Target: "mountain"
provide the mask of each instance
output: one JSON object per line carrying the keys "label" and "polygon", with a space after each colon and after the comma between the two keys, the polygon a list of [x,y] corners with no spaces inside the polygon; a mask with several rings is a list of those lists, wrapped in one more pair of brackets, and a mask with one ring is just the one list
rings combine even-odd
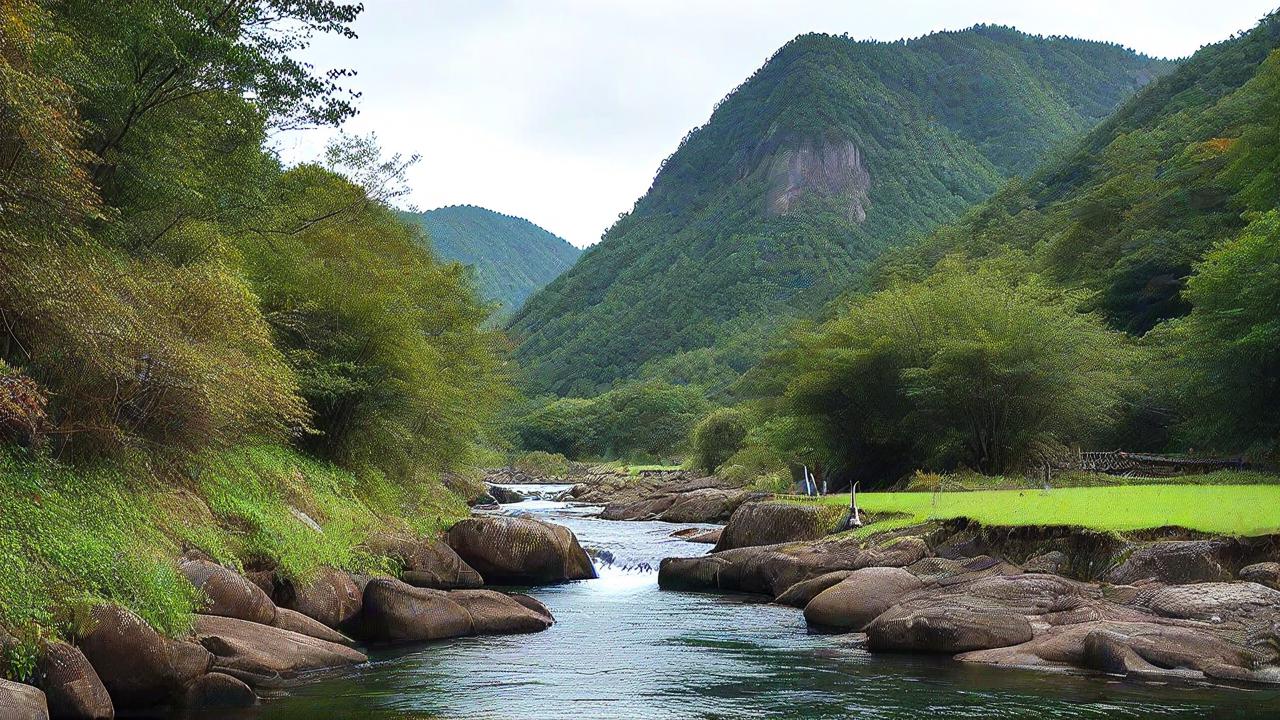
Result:
{"label": "mountain", "polygon": [[1100,311],[1117,327],[1139,335],[1165,319],[1185,314],[1190,308],[1181,292],[1194,264],[1211,248],[1241,232],[1255,214],[1276,209],[1280,201],[1280,14],[1272,14],[1246,33],[1207,47],[1137,94],[1059,157],[1048,161],[1025,181],[1013,183],[954,225],[937,232],[920,245],[891,254],[884,259],[885,275],[920,275],[948,252],[980,257],[1012,249],[1028,254],[1036,269],[1062,284],[1089,292],[1093,299],[1086,308]]}
{"label": "mountain", "polygon": [[471,266],[474,270],[478,289],[484,298],[501,303],[500,315],[509,315],[521,306],[529,296],[543,287],[572,266],[582,251],[559,237],[525,219],[470,205],[445,207],[420,213],[402,213],[405,218],[422,226],[430,236],[432,248],[438,257]]}
{"label": "mountain", "polygon": [[641,375],[703,385],[713,393],[751,366],[779,326],[814,313],[858,278],[866,265],[888,248],[922,237],[991,195],[1011,176],[1027,172],[1057,144],[1088,129],[1170,65],[1110,44],[1025,34],[1006,27],[980,26],[898,42],[871,42],[818,34],[798,36],[716,106],[708,122],[688,134],[659,170],[650,189],[573,268],[530,299],[508,326],[532,388],[563,394],[592,395],[620,379]]}

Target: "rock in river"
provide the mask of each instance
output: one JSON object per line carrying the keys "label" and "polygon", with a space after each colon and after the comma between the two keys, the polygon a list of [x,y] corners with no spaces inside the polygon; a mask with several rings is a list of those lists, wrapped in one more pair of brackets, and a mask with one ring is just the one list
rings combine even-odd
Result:
{"label": "rock in river", "polygon": [[0,718],[12,718],[16,720],[49,720],[49,713],[44,693],[32,686],[0,679]]}
{"label": "rock in river", "polygon": [[447,534],[447,542],[467,564],[476,569],[487,583],[506,584],[543,584],[596,577],[596,572],[587,554],[571,531],[564,527],[528,518],[496,516],[466,518],[454,525]]}

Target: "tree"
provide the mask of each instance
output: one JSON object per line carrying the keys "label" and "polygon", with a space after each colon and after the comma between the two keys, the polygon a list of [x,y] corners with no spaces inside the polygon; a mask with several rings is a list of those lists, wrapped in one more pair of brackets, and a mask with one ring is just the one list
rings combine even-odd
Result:
{"label": "tree", "polygon": [[1015,471],[1065,443],[1082,442],[1110,423],[1134,384],[1131,368],[1136,352],[1122,334],[1108,330],[1098,318],[1075,311],[1080,298],[1047,290],[1033,277],[1018,283],[990,267],[969,268],[952,259],[924,282],[900,285],[856,300],[843,315],[797,338],[793,346],[774,355],[774,371],[786,379],[782,410],[813,422],[819,431],[817,460],[838,471],[877,484],[891,482],[915,467],[947,469],[962,466],[989,473]]}
{"label": "tree", "polygon": [[720,408],[706,416],[694,429],[691,443],[693,447],[694,460],[697,466],[709,473],[713,473],[730,457],[742,447],[748,432],[748,425],[743,412],[735,408]]}

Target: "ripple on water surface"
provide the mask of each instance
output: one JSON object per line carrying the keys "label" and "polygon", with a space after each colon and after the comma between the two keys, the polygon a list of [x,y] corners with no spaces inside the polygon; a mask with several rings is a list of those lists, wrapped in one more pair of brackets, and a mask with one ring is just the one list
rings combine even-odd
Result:
{"label": "ripple on water surface", "polygon": [[866,654],[857,635],[809,634],[799,611],[744,597],[658,591],[655,570],[662,556],[703,554],[709,548],[668,537],[678,526],[664,523],[599,521],[561,503],[539,500],[504,507],[505,512],[529,512],[569,526],[597,560],[601,578],[530,591],[553,611],[558,623],[545,632],[530,635],[470,638],[375,653],[369,666],[339,677],[302,686],[239,717],[264,720],[459,718],[561,719],[770,718],[808,720],[844,718],[1280,718],[1280,692],[1153,685],[1074,676],[1001,670],[963,665],[944,658]]}

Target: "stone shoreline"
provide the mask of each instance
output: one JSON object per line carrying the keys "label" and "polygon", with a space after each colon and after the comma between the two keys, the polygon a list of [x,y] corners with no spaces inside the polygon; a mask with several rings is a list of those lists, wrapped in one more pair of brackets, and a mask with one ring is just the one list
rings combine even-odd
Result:
{"label": "stone shoreline", "polygon": [[[72,642],[42,642],[32,686],[0,680],[0,717],[19,719],[110,719],[118,711],[203,711],[250,707],[262,696],[322,673],[367,662],[368,657],[357,647],[444,639],[473,635],[539,632],[555,623],[551,612],[533,597],[486,589],[487,584],[537,585],[596,577],[590,559],[568,529],[529,518],[478,516],[458,522],[441,541],[380,537],[370,542],[403,565],[400,577],[363,577],[328,567],[306,584],[293,583],[266,567],[241,574],[193,551],[177,561],[180,571],[207,599],[188,637],[166,638],[122,606],[103,604],[92,608],[87,626]],[[17,642],[0,631],[0,651]]]}

